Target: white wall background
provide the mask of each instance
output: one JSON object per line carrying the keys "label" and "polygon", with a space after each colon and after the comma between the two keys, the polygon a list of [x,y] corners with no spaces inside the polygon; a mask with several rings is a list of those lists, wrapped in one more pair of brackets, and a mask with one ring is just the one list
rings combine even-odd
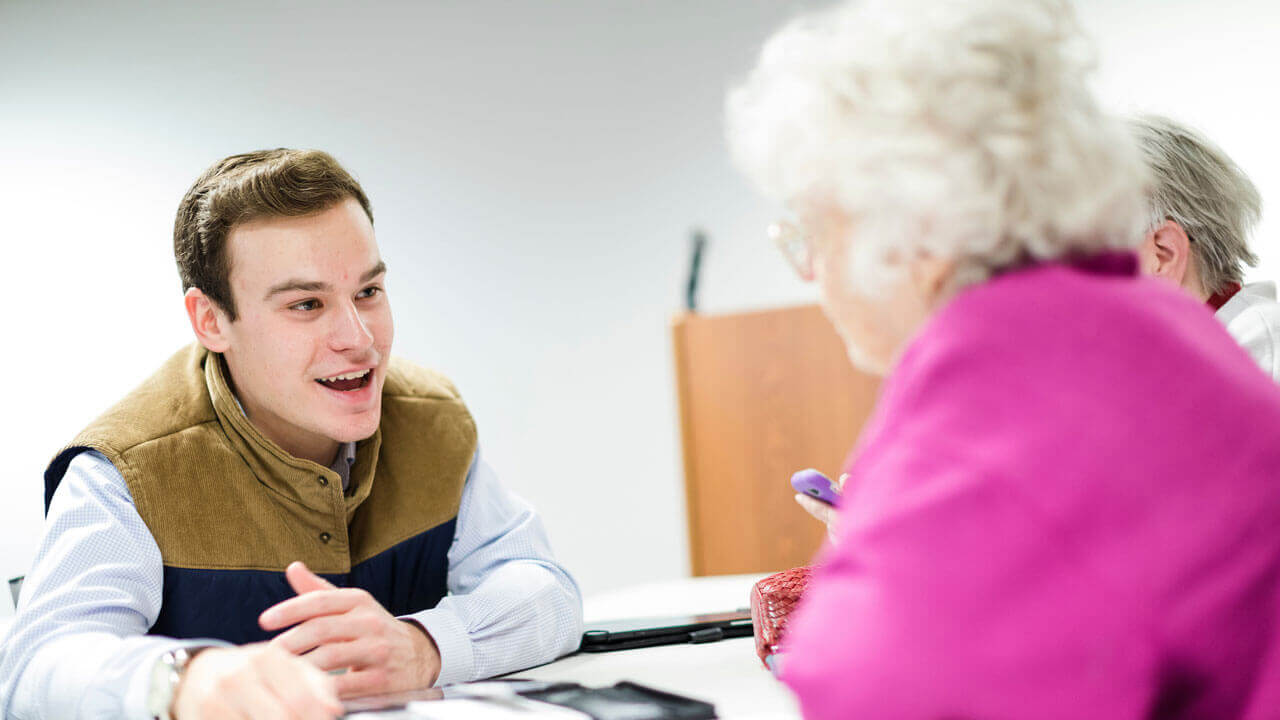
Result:
{"label": "white wall background", "polygon": [[[681,304],[689,228],[706,227],[713,243],[704,263],[703,308],[726,311],[811,300],[762,237],[772,213],[730,169],[720,138],[724,89],[748,70],[762,39],[809,0],[556,0],[437,2],[152,2],[70,3],[0,0],[0,245],[4,250],[0,436],[9,448],[0,507],[0,577],[26,572],[42,530],[41,471],[58,448],[189,338],[169,243],[176,204],[197,173],[220,156],[265,146],[319,147],[333,153],[359,177],[372,198],[397,321],[397,353],[443,370],[457,381],[477,418],[486,455],[507,483],[541,508],[559,554],[589,592],[688,573],[679,439],[666,323]],[[1084,2],[1079,11],[1100,44],[1099,90],[1113,109],[1164,112],[1205,129],[1253,176],[1268,200],[1280,193],[1280,142],[1271,130],[1280,7],[1266,0]],[[1264,262],[1257,277],[1275,277],[1280,255],[1266,221],[1257,240]]]}

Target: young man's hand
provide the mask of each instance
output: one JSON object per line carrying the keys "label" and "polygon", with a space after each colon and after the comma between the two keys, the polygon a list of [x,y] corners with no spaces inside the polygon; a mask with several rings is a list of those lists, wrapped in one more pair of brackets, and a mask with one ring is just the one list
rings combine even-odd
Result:
{"label": "young man's hand", "polygon": [[331,677],[279,648],[261,643],[242,647],[205,649],[191,660],[178,687],[171,712],[176,720],[209,720],[225,718],[301,718],[319,720],[340,717],[343,711]]}
{"label": "young man's hand", "polygon": [[302,562],[293,562],[286,570],[286,578],[298,596],[279,603],[263,612],[259,619],[260,626],[269,631],[295,626],[270,641],[270,645],[301,657],[323,671],[346,670],[333,678],[340,698],[404,691],[429,687],[435,683],[441,667],[439,652],[432,638],[420,625],[393,617],[366,591],[353,588],[339,589],[313,573]]}

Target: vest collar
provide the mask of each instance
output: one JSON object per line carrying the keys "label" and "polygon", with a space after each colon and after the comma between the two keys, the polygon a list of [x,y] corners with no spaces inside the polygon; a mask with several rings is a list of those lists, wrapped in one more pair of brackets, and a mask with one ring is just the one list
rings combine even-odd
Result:
{"label": "vest collar", "polygon": [[292,455],[261,433],[249,420],[242,410],[229,385],[222,356],[216,353],[207,353],[203,361],[206,384],[217,419],[231,447],[239,454],[258,481],[290,502],[310,510],[328,513],[343,512],[346,524],[350,522],[356,510],[371,492],[381,441],[381,427],[370,437],[357,443],[355,460],[350,469],[350,483],[346,494],[342,489],[342,480],[333,469]]}

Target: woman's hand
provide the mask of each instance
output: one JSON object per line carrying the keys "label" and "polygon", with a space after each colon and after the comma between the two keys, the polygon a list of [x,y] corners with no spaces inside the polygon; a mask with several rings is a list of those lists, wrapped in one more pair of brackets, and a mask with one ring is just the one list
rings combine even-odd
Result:
{"label": "woman's hand", "polygon": [[[805,494],[797,493],[794,497],[796,502],[811,515],[826,525],[829,541],[834,542],[835,538],[835,526],[838,514],[838,510],[834,507]],[[838,488],[841,492],[849,475],[841,474],[837,481]]]}

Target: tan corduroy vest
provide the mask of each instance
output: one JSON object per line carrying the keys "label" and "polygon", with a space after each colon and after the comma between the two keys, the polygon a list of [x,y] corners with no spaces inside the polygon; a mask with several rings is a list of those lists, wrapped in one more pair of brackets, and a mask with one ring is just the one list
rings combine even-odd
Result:
{"label": "tan corduroy vest", "polygon": [[164,606],[152,631],[181,637],[214,636],[241,643],[262,638],[255,616],[269,605],[292,595],[281,573],[288,563],[298,559],[338,584],[365,587],[397,615],[432,607],[445,592],[446,557],[465,479],[477,447],[474,422],[449,381],[436,373],[393,359],[384,386],[380,427],[373,436],[358,443],[348,491],[344,493],[339,475],[329,468],[291,456],[261,434],[242,413],[228,385],[220,357],[194,345],[175,354],[155,375],[89,426],[53,460],[46,474],[46,502],[50,498],[72,457],[88,448],[102,452],[123,475],[137,510],[160,548],[165,574]]}

